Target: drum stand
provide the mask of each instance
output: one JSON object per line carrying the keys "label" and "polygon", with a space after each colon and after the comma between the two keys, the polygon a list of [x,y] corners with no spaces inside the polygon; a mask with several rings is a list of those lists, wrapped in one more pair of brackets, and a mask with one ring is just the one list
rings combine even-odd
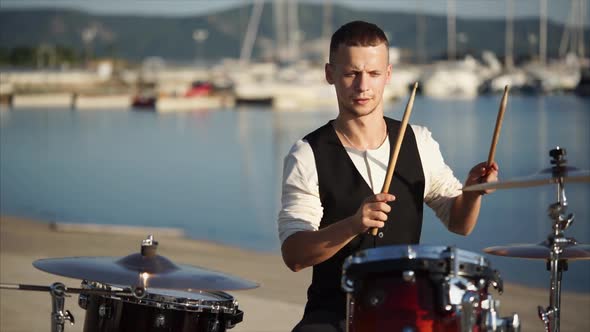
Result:
{"label": "drum stand", "polygon": [[137,296],[137,293],[132,291],[131,289],[124,289],[120,291],[114,291],[98,289],[97,290],[82,288],[72,288],[66,287],[62,282],[56,282],[49,286],[22,284],[10,284],[0,283],[0,289],[7,289],[27,291],[34,291],[49,292],[52,298],[51,327],[51,332],[64,332],[64,326],[66,321],[69,321],[71,326],[75,324],[75,320],[73,314],[68,310],[64,311],[65,297],[68,297],[67,293],[80,294],[101,294],[119,296],[128,296],[132,295]]}
{"label": "drum stand", "polygon": [[56,282],[49,287],[52,300],[51,327],[51,332],[64,332],[64,325],[65,321],[69,321],[72,326],[75,322],[74,317],[69,310],[64,311],[64,307],[66,292],[66,286],[62,283]]}
{"label": "drum stand", "polygon": [[542,306],[538,306],[538,313],[539,317],[544,323],[546,332],[559,332],[560,328],[560,304],[562,272],[567,270],[567,259],[561,259],[560,256],[564,248],[577,243],[575,239],[565,237],[564,232],[571,224],[574,219],[574,214],[565,215],[567,207],[567,200],[565,195],[564,180],[567,170],[565,166],[566,160],[562,158],[565,156],[564,150],[557,149],[551,151],[553,167],[553,177],[556,181],[557,185],[557,202],[550,205],[549,210],[549,216],[553,221],[553,232],[549,236],[546,243],[550,249],[550,257],[547,261],[547,268],[550,272],[551,277],[550,286],[550,302],[548,307],[544,309]]}
{"label": "drum stand", "polygon": [[74,325],[75,321],[74,317],[68,309],[64,313],[64,308],[66,293],[69,291],[63,283],[56,282],[49,286],[19,284],[0,284],[0,289],[8,289],[30,291],[34,291],[49,292],[52,298],[51,327],[51,332],[63,332],[65,321],[69,321],[71,325]]}

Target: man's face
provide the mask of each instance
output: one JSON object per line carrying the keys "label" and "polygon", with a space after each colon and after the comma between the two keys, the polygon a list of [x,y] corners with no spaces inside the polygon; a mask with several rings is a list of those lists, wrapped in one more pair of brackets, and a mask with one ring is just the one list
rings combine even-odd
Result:
{"label": "man's face", "polygon": [[325,72],[327,81],[335,86],[340,112],[352,112],[352,115],[361,116],[369,114],[376,110],[382,110],[383,104],[383,93],[385,85],[388,83],[391,75],[391,66],[388,62],[388,50],[384,43],[376,46],[350,46],[340,45],[337,50],[333,55],[333,63],[326,64]]}

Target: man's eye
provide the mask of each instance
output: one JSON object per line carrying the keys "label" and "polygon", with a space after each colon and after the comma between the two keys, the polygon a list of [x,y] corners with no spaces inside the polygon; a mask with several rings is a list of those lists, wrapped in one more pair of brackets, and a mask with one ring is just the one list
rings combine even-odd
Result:
{"label": "man's eye", "polygon": [[369,74],[373,77],[378,77],[382,74],[379,72],[372,72]]}
{"label": "man's eye", "polygon": [[355,75],[355,73],[345,73],[344,76],[347,77],[354,77]]}

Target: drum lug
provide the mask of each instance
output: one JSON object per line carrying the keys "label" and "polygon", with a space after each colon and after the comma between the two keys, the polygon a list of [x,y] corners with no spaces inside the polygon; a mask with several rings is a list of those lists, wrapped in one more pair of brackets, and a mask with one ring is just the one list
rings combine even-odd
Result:
{"label": "drum lug", "polygon": [[220,327],[219,321],[216,317],[214,320],[209,323],[209,327],[208,331],[214,332],[218,332],[219,330],[219,325]]}
{"label": "drum lug", "polygon": [[450,291],[451,286],[450,285],[450,278],[446,277],[445,279],[440,282],[438,288],[439,294],[437,298],[441,299],[441,303],[440,303],[442,311],[443,312],[448,312],[452,310]]}
{"label": "drum lug", "polygon": [[106,305],[107,304],[101,304],[98,309],[98,314],[100,318],[105,319],[110,319],[111,317],[111,311],[112,313],[111,307]]}
{"label": "drum lug", "polygon": [[407,271],[403,271],[402,276],[404,281],[408,282],[415,283],[416,279],[415,274],[415,272],[411,270],[405,270]]}
{"label": "drum lug", "polygon": [[162,314],[161,313],[157,315],[155,319],[154,324],[156,328],[163,328],[166,324],[166,317]]}
{"label": "drum lug", "polygon": [[88,303],[88,295],[81,293],[79,296],[78,303],[80,307],[81,308],[85,310],[87,309]]}

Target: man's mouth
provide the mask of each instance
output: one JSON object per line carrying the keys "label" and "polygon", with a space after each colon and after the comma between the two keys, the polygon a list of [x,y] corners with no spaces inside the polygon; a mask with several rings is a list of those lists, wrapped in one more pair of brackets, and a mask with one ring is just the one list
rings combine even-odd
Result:
{"label": "man's mouth", "polygon": [[355,104],[364,105],[370,101],[370,98],[353,98],[353,100]]}

